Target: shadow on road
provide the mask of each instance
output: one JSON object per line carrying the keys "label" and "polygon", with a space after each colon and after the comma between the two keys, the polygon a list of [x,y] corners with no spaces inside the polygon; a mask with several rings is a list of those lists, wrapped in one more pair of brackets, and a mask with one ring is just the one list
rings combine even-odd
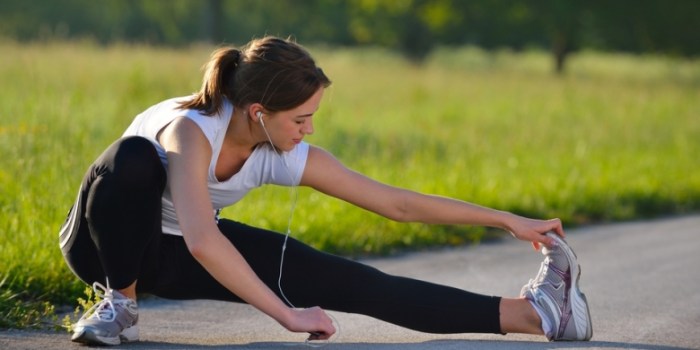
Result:
{"label": "shadow on road", "polygon": [[318,348],[340,350],[361,349],[374,350],[413,350],[436,349],[486,349],[490,350],[507,349],[627,349],[650,350],[686,350],[691,348],[671,346],[618,342],[598,341],[580,342],[498,341],[486,340],[433,340],[424,342],[410,343],[315,343],[311,346],[301,342],[296,343],[286,342],[258,342],[246,344],[214,345],[181,344],[162,342],[153,342],[145,341],[139,342],[137,347],[123,345],[123,349],[166,349],[170,350],[177,349],[230,349],[234,350],[251,349],[273,349]]}

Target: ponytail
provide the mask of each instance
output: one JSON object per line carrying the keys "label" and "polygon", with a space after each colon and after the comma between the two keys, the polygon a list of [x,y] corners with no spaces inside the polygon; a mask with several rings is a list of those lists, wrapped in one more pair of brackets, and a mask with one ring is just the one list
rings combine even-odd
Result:
{"label": "ponytail", "polygon": [[234,76],[237,67],[241,60],[241,51],[235,48],[229,47],[224,47],[213,52],[209,61],[206,66],[201,89],[190,99],[180,104],[180,108],[185,109],[196,109],[202,111],[202,114],[210,116],[220,112],[222,108],[224,98],[231,99],[234,94],[233,88]]}
{"label": "ponytail", "polygon": [[253,103],[261,103],[268,111],[273,112],[292,109],[300,105],[310,98],[318,89],[328,87],[331,83],[321,69],[317,67],[313,59],[305,49],[292,41],[268,36],[250,42],[240,50],[232,47],[221,48],[214,51],[206,67],[201,90],[190,99],[180,104],[180,109],[198,109],[202,114],[211,116],[221,112],[225,100],[230,101],[237,109]]}

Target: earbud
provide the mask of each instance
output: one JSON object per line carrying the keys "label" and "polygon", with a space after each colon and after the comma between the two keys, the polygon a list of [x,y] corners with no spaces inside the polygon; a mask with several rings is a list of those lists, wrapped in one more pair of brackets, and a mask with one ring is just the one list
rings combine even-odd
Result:
{"label": "earbud", "polygon": [[257,111],[259,112],[256,112],[256,116],[257,116],[259,121],[264,128],[263,115],[264,114],[260,111]]}

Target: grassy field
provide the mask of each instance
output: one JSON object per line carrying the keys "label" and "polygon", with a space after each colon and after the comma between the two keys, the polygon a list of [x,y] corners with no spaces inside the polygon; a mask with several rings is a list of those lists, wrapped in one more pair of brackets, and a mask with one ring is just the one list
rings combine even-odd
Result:
{"label": "grassy field", "polygon": [[[334,50],[319,48],[311,50],[333,82],[315,119],[316,133],[307,140],[335,153],[348,166],[383,181],[408,188],[458,198],[533,217],[561,217],[568,226],[602,221],[634,219],[700,210],[700,61],[581,52],[572,57],[565,77],[552,76],[549,56],[540,52],[511,53],[507,51],[488,53],[476,49],[438,50],[424,66],[416,67],[382,50]],[[28,45],[0,42],[0,141],[0,327],[30,325],[51,312],[50,305],[73,304],[84,288],[62,262],[56,234],[73,200],[86,167],[120,134],[138,112],[165,98],[187,94],[199,88],[202,67],[212,48],[202,46],[179,50],[114,45],[107,48],[75,43]],[[475,242],[490,233],[480,228],[397,224],[302,188],[292,226],[293,236],[326,250],[347,255],[383,254],[402,249]],[[287,188],[265,187],[223,213],[228,217],[283,231],[287,223],[291,193]]]}

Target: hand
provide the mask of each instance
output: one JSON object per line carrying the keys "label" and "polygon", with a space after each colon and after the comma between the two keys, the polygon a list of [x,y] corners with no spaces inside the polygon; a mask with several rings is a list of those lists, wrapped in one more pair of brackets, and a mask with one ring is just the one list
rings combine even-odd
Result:
{"label": "hand", "polygon": [[311,307],[313,308],[301,309],[292,309],[292,314],[291,319],[287,324],[283,324],[284,327],[293,332],[306,332],[310,333],[309,340],[322,340],[329,339],[336,331],[331,319],[320,307]]}
{"label": "hand", "polygon": [[539,250],[542,244],[549,247],[553,245],[553,240],[545,235],[547,232],[552,231],[563,238],[565,235],[560,219],[542,220],[530,219],[514,215],[507,221],[506,228],[515,238],[531,242],[535,250]]}

